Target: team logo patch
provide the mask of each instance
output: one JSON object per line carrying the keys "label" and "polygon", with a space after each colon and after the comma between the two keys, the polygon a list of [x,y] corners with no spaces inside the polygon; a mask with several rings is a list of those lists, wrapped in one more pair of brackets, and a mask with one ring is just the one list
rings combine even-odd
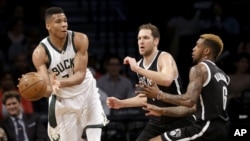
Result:
{"label": "team logo patch", "polygon": [[181,137],[181,130],[179,129],[175,129],[171,131],[170,131],[169,135],[176,138]]}

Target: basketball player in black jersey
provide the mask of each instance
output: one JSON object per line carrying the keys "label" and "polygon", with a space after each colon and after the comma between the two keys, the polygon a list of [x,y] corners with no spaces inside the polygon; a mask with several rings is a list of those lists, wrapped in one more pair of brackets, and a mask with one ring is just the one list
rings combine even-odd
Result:
{"label": "basketball player in black jersey", "polygon": [[158,100],[163,101],[167,103],[171,103],[179,106],[168,108],[170,107],[160,107],[150,104],[146,103],[144,109],[148,111],[147,115],[154,115],[156,116],[165,115],[173,117],[179,117],[184,116],[190,114],[194,114],[196,118],[196,122],[192,125],[182,128],[182,127],[170,130],[161,135],[150,140],[151,141],[163,141],[182,140],[189,141],[187,140],[206,141],[227,141],[228,133],[229,129],[229,118],[226,111],[227,107],[228,85],[230,81],[229,77],[214,63],[216,59],[221,53],[223,50],[223,43],[220,37],[216,35],[212,34],[202,34],[196,43],[196,45],[193,49],[192,57],[195,64],[191,69],[189,75],[189,82],[187,90],[184,94],[177,96],[161,90],[155,85],[151,86],[144,85],[146,86],[142,87],[141,85],[136,85],[143,90],[137,91],[135,93],[141,94],[145,94],[149,98],[154,98]]}
{"label": "basketball player in black jersey", "polygon": [[[138,39],[139,53],[143,56],[142,59],[137,62],[134,58],[130,57],[126,57],[124,60],[124,64],[129,64],[132,71],[138,74],[139,82],[144,85],[151,85],[151,81],[156,82],[161,90],[171,93],[175,95],[181,94],[182,90],[183,90],[175,61],[172,56],[168,53],[163,51],[158,51],[158,45],[160,38],[159,31],[157,27],[149,23],[150,24],[144,24],[139,27]],[[177,117],[161,116],[162,117],[155,116],[151,116],[149,122],[139,136],[136,141],[148,141],[149,139],[161,134],[167,130],[173,129],[179,127],[185,126],[191,124],[193,119],[191,116],[186,118],[182,117],[178,118]],[[148,98],[143,95],[134,96],[136,97],[121,100],[114,97],[107,98],[107,104],[110,108],[117,109],[129,107],[142,107],[143,103],[147,102],[155,105],[163,107],[173,106],[175,105],[167,103],[154,99],[156,98]]]}

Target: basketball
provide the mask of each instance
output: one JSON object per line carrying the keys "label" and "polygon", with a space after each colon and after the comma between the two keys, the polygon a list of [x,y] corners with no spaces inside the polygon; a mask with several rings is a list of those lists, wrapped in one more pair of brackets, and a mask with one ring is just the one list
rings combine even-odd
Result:
{"label": "basketball", "polygon": [[23,98],[24,98],[31,101],[36,101],[42,98],[44,94],[47,90],[47,84],[46,82],[42,76],[36,72],[30,72],[25,74],[20,78],[18,86],[19,92]]}

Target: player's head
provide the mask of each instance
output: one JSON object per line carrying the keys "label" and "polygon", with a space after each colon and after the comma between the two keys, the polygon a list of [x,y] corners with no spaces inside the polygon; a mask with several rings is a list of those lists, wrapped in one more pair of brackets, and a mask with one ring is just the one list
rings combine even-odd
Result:
{"label": "player's head", "polygon": [[159,43],[160,37],[160,33],[158,28],[154,25],[150,23],[146,24],[144,24],[140,26],[138,30],[139,30],[137,38],[138,40],[139,53],[144,56],[147,56],[151,54],[153,49],[157,49],[157,47]]}
{"label": "player's head", "polygon": [[202,60],[203,59],[210,59],[214,61],[222,52],[223,50],[223,43],[221,39],[218,35],[212,34],[201,34],[199,38],[197,42],[196,41],[196,45],[193,49],[193,51],[192,55],[194,63],[196,63]]}
{"label": "player's head", "polygon": [[20,99],[20,94],[16,91],[7,91],[3,93],[2,103],[4,104],[9,114],[9,115],[13,116],[17,116],[19,115],[21,111],[20,106],[21,108]]}
{"label": "player's head", "polygon": [[55,36],[61,38],[62,38],[66,37],[67,33],[67,31],[66,33],[68,27],[67,18],[65,14],[63,9],[59,7],[51,7],[47,9],[46,8],[45,14],[45,18],[46,28],[48,31],[50,35]]}

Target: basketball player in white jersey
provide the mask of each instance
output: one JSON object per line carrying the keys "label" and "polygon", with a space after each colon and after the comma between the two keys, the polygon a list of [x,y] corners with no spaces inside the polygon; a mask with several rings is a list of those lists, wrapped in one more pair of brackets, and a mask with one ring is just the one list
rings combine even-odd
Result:
{"label": "basketball player in white jersey", "polygon": [[[68,30],[68,26],[67,19],[62,8],[58,7],[50,7],[45,12],[45,17],[46,29],[48,30],[49,36],[43,39],[33,52],[32,60],[38,72],[43,75],[48,84],[48,88],[47,92],[44,96],[49,98],[50,103],[49,107],[49,111],[52,111],[54,98],[55,100],[55,118],[52,122],[53,112],[49,113],[49,117],[48,132],[49,136],[52,141],[81,141],[83,133],[88,141],[100,141],[101,137],[102,127],[106,125],[107,121],[99,98],[99,94],[96,85],[96,81],[87,67],[88,55],[87,51],[89,42],[87,35],[81,33]],[[54,80],[50,77],[50,73],[54,74],[55,76]]]}

